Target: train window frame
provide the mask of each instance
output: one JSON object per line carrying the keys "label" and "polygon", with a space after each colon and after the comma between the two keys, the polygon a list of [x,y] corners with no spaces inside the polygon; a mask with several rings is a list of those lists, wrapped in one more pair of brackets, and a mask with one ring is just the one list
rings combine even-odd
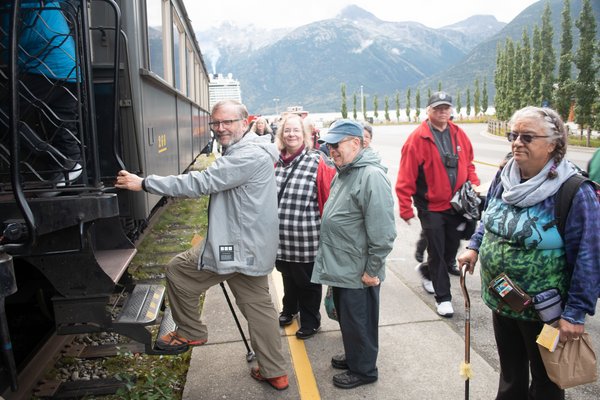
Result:
{"label": "train window frame", "polygon": [[[175,89],[187,96],[186,89],[187,84],[186,80],[187,76],[186,47],[187,37],[185,29],[175,8],[172,6],[172,24],[173,30],[172,37],[173,59],[172,67],[173,69],[173,78],[172,82]],[[176,38],[177,40],[177,47],[176,44]]]}
{"label": "train window frame", "polygon": [[[173,53],[171,39],[172,35],[171,28],[171,0],[144,0],[145,28],[145,42],[146,57],[145,62],[147,70],[154,76],[171,85],[173,81],[172,52]],[[162,39],[160,48],[161,53],[157,57],[161,59],[162,67],[162,72],[158,68],[159,62],[153,64],[151,60],[153,56],[151,51],[150,40],[150,29],[157,27],[152,24],[150,16],[151,10],[154,12],[160,12],[160,32]],[[149,3],[155,6],[149,8]]]}
{"label": "train window frame", "polygon": [[191,100],[195,101],[195,68],[194,70],[195,55],[191,44],[189,38],[186,38],[186,59],[187,63],[186,70],[186,91],[187,95]]}

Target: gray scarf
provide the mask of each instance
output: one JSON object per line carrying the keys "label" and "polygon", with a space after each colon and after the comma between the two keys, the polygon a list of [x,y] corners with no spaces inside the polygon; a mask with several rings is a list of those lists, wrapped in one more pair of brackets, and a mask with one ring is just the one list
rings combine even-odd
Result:
{"label": "gray scarf", "polygon": [[534,205],[557,193],[562,184],[570,177],[578,172],[572,163],[564,159],[556,166],[557,177],[553,179],[548,179],[548,174],[554,163],[553,159],[549,160],[542,170],[535,176],[521,183],[522,180],[519,165],[511,158],[501,172],[501,180],[504,190],[502,196],[503,201],[509,204],[522,208]]}

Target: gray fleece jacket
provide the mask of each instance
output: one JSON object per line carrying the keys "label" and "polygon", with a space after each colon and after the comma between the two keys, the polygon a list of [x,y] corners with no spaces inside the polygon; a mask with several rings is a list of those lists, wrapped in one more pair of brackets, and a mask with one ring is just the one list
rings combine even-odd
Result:
{"label": "gray fleece jacket", "polygon": [[239,142],[228,147],[222,157],[218,158],[209,168],[201,172],[192,171],[187,174],[163,177],[151,175],[144,179],[144,189],[151,193],[166,196],[190,198],[210,194],[208,232],[203,251],[199,261],[199,269],[209,270],[218,274],[227,274],[236,272],[251,276],[262,276],[270,273],[274,265],[278,244],[278,233],[277,196],[274,166],[279,154],[276,147],[267,136],[261,137],[249,131]]}

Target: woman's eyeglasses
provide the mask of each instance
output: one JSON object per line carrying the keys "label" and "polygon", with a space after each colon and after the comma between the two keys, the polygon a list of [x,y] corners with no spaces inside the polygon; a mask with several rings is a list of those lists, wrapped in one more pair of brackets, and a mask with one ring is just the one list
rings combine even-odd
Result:
{"label": "woman's eyeglasses", "polygon": [[225,128],[229,128],[235,122],[241,121],[243,119],[239,118],[237,119],[227,120],[217,121],[213,121],[209,122],[209,125],[211,129],[216,129],[220,127],[221,125]]}
{"label": "woman's eyeglasses", "polygon": [[546,138],[549,136],[538,136],[524,133],[522,134],[515,132],[507,132],[507,137],[509,142],[513,142],[517,140],[517,138],[520,138],[521,142],[526,144],[530,144],[533,140],[533,139],[540,138]]}

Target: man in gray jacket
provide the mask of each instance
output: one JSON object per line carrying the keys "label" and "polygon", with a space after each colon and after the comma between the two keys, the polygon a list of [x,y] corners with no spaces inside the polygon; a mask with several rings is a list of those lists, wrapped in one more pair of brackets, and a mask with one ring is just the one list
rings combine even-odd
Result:
{"label": "man in gray jacket", "polygon": [[333,377],[333,384],[338,387],[348,389],[376,381],[378,377],[377,369],[379,300],[380,286],[385,277],[385,260],[392,248],[396,236],[392,190],[386,175],[386,168],[381,165],[379,156],[369,148],[363,149],[363,127],[354,121],[343,119],[333,124],[322,141],[326,143],[338,172],[332,183],[330,194],[323,211],[319,246],[312,277],[312,282],[329,285],[333,288],[333,298],[339,321],[345,353],[333,357],[331,361],[333,367],[348,370]]}
{"label": "man in gray jacket", "polygon": [[153,194],[176,197],[197,197],[210,194],[208,237],[197,246],[174,257],[167,266],[166,277],[169,302],[177,330],[161,337],[156,344],[158,348],[177,350],[206,343],[208,338],[207,328],[200,319],[199,304],[200,295],[212,286],[227,281],[236,299],[237,304],[248,322],[251,340],[259,366],[251,369],[251,377],[268,383],[280,391],[288,387],[288,378],[284,367],[286,362],[283,355],[277,314],[269,292],[268,276],[274,266],[278,244],[278,232],[277,199],[274,164],[278,157],[278,150],[268,137],[261,137],[248,130],[246,107],[237,101],[225,100],[214,105],[212,112],[210,126],[224,149],[223,154],[205,172],[192,171],[184,175],[161,177],[152,174],[143,179],[126,171],[119,171],[115,187],[136,191],[144,190]]}

